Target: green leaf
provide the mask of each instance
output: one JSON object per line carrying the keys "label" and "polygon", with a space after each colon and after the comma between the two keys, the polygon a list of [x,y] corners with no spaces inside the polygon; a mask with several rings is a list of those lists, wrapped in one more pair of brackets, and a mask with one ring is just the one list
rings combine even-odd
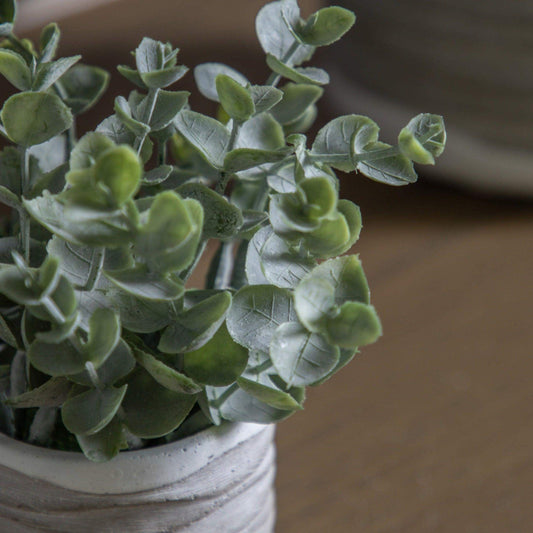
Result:
{"label": "green leaf", "polygon": [[17,7],[16,0],[1,0],[0,5],[0,36],[5,37],[9,36],[12,31],[16,16]]}
{"label": "green leaf", "polygon": [[318,110],[316,105],[311,105],[313,106],[308,107],[304,114],[293,122],[288,123],[283,126],[283,129],[286,135],[289,135],[295,133],[304,133],[308,131],[314,123],[316,119],[318,114]]}
{"label": "green leaf", "polygon": [[340,352],[340,358],[337,364],[327,375],[311,385],[314,386],[320,385],[326,381],[345,366],[352,361],[358,352],[353,350],[341,349]]}
{"label": "green leaf", "polygon": [[141,137],[149,133],[150,127],[142,122],[134,118],[130,105],[126,99],[122,95],[115,98],[114,109],[115,112],[126,128],[132,132],[137,137]]}
{"label": "green leaf", "polygon": [[96,368],[100,367],[115,348],[120,339],[121,329],[118,317],[111,309],[97,309],[92,315],[89,321],[89,329],[88,340],[84,347],[87,355],[87,359],[93,363]]}
{"label": "green leaf", "polygon": [[275,119],[282,124],[288,124],[298,119],[306,112],[307,108],[314,104],[323,94],[323,89],[315,85],[307,84],[300,84],[288,83],[282,88],[284,95],[282,101],[277,104],[271,111]]}
{"label": "green leaf", "polygon": [[127,449],[128,445],[122,422],[116,415],[103,429],[96,433],[89,435],[76,435],[78,443],[84,454],[90,461],[97,462],[106,462],[111,460],[118,454],[120,450]]}
{"label": "green leaf", "polygon": [[398,145],[402,153],[407,157],[417,163],[434,165],[436,157],[440,156],[444,150],[446,139],[446,133],[444,125],[444,121],[441,116],[429,114],[420,114],[412,119],[405,128],[402,129],[398,138]]}
{"label": "green leaf", "polygon": [[298,33],[303,42],[309,45],[318,46],[323,46],[331,44],[341,38],[355,23],[355,15],[350,11],[341,7],[335,6],[330,6],[319,10],[310,17],[305,25]]}
{"label": "green leaf", "polygon": [[318,228],[317,228],[303,236],[305,246],[311,254],[321,258],[328,258],[344,252],[349,246],[351,236],[348,224],[345,218],[341,213],[337,212],[327,218],[321,219]]}
{"label": "green leaf", "polygon": [[352,255],[333,259],[324,262],[311,271],[305,279],[315,278],[320,278],[325,280],[333,286],[335,290],[335,305],[341,305],[347,301],[356,301],[368,304],[370,300],[370,295],[367,281],[363,271],[361,263],[357,255]]}
{"label": "green leaf", "polygon": [[0,49],[0,74],[3,76],[20,91],[25,91],[31,88],[31,72],[23,57],[11,50],[3,48],[5,49]]}
{"label": "green leaf", "polygon": [[15,348],[18,348],[18,343],[15,336],[12,331],[10,327],[2,315],[0,315],[0,339],[5,343]]}
{"label": "green leaf", "polygon": [[[295,38],[288,25],[287,22],[296,25],[299,20],[299,10],[296,0],[286,0],[268,3],[260,10],[256,18],[256,32],[261,45],[265,53],[269,53],[281,60],[290,61],[287,57],[288,53],[295,42]],[[297,65],[310,58],[314,50],[314,46],[300,45],[290,57],[291,64]]]}
{"label": "green leaf", "polygon": [[220,63],[211,62],[201,64],[195,67],[194,72],[194,76],[197,87],[200,93],[205,97],[216,102],[220,102],[219,96],[217,90],[215,81],[218,75],[222,74],[231,78],[240,85],[244,87],[248,85],[248,81],[244,76],[234,69],[224,64]]}
{"label": "green leaf", "polygon": [[129,81],[138,87],[145,90],[149,88],[147,86],[144,82],[141,77],[141,76],[137,70],[132,68],[125,65],[118,65],[117,68],[118,72]]}
{"label": "green leaf", "polygon": [[137,362],[162,386],[172,391],[185,394],[195,394],[201,391],[203,388],[190,378],[167,365],[157,359],[152,355],[135,347],[133,349]]}
{"label": "green leaf", "polygon": [[188,91],[181,91],[177,92],[161,90],[159,92],[149,124],[152,131],[157,131],[161,130],[170,124],[187,102],[190,94]]}
{"label": "green leaf", "polygon": [[60,84],[65,94],[64,101],[71,109],[73,114],[77,115],[85,112],[95,105],[104,93],[109,85],[110,76],[108,72],[99,68],[82,64],[78,64],[69,70],[61,77]]}
{"label": "green leaf", "polygon": [[237,383],[242,390],[258,399],[259,400],[275,408],[285,410],[296,410],[303,409],[299,402],[288,393],[276,388],[273,384],[269,386],[263,384],[243,377],[237,378]]}
{"label": "green leaf", "polygon": [[232,305],[226,319],[228,330],[235,341],[249,349],[268,353],[273,333],[279,325],[296,320],[296,316],[293,306],[291,294],[289,290],[275,287],[270,285],[256,285],[241,288],[234,296]]}
{"label": "green leaf", "polygon": [[203,224],[203,211],[200,204],[192,199],[183,199],[177,194],[171,191],[166,191],[157,195],[148,213],[148,220],[141,228],[137,236],[134,250],[143,260],[151,271],[163,273],[185,269],[193,260],[199,241]]}
{"label": "green leaf", "polygon": [[138,190],[142,173],[142,165],[135,151],[130,147],[126,145],[122,145],[117,147],[111,148],[99,156],[94,166],[94,174],[97,182],[105,185],[110,192],[117,205],[122,205],[129,200],[134,197]]}
{"label": "green leaf", "polygon": [[[96,371],[99,381],[102,386],[111,386],[129,374],[135,367],[136,362],[129,347],[124,340],[120,339],[118,343],[111,353]],[[79,373],[67,376],[69,380],[83,386],[93,387],[93,382],[87,369]]]}
{"label": "green leaf", "polygon": [[32,90],[37,91],[45,91],[55,83],[74,65],[82,58],[78,55],[73,57],[63,58],[52,62],[44,63],[40,63],[35,76],[32,86]]}
{"label": "green leaf", "polygon": [[277,236],[273,231],[271,227],[267,226],[258,231],[251,240],[248,249],[246,260],[246,273],[249,284],[259,284],[268,282],[283,288],[294,288],[299,282],[316,264],[313,258],[303,256],[288,246],[286,242]]}
{"label": "green leaf", "polygon": [[121,322],[124,328],[133,332],[140,333],[151,333],[159,330],[168,325],[171,319],[169,303],[164,301],[153,301],[140,298],[126,292],[119,290],[106,291],[106,297],[115,309],[119,311]]}
{"label": "green leaf", "polygon": [[16,209],[20,210],[22,206],[20,199],[12,192],[5,187],[0,186],[0,203]]}
{"label": "green leaf", "polygon": [[184,288],[182,282],[176,278],[170,278],[168,275],[157,272],[149,271],[143,264],[135,267],[119,271],[104,271],[105,276],[118,287],[130,294],[139,298],[155,302],[172,301],[183,296]]}
{"label": "green leaf", "polygon": [[186,66],[181,65],[179,66],[174,66],[147,73],[141,73],[140,75],[145,85],[150,88],[155,89],[167,87],[182,78],[189,70]]}
{"label": "green leaf", "polygon": [[164,47],[162,43],[147,37],[144,37],[134,53],[137,70],[142,74],[158,70],[164,67]]}
{"label": "green leaf", "polygon": [[253,117],[244,123],[240,129],[235,148],[240,148],[255,149],[273,151],[285,148],[285,137],[281,125],[274,119],[270,113],[263,113]]}
{"label": "green leaf", "polygon": [[215,80],[216,88],[220,103],[228,115],[235,120],[239,122],[243,122],[252,116],[255,112],[255,106],[249,89],[243,86],[231,77],[224,74],[218,74]]}
{"label": "green leaf", "polygon": [[96,132],[90,132],[86,134],[77,142],[70,155],[70,169],[73,170],[87,169],[93,166],[98,158],[109,149],[115,146],[114,142],[103,134]]}
{"label": "green leaf", "polygon": [[282,379],[290,386],[305,386],[317,381],[329,373],[336,365],[340,356],[339,348],[331,345],[320,335],[306,331],[299,323],[291,322],[279,326],[274,333],[270,350],[270,356],[274,366]]}
{"label": "green leaf", "polygon": [[[311,150],[312,154],[328,154],[336,157],[335,161],[328,162],[333,167],[346,172],[354,171],[355,167],[351,157],[352,150],[356,153],[361,153],[368,144],[376,142],[378,138],[379,128],[376,123],[366,117],[358,115],[346,115],[334,119],[324,126],[318,133],[316,137]],[[343,161],[337,160],[344,155]]]}
{"label": "green leaf", "polygon": [[204,220],[202,238],[217,238],[222,239],[234,236],[236,230],[242,226],[243,220],[241,210],[237,207],[229,203],[226,198],[207,187],[199,183],[190,182],[181,186],[177,190],[182,197],[194,199],[200,203],[203,209],[204,215]]}
{"label": "green leaf", "polygon": [[212,339],[206,344],[196,351],[191,352],[184,354],[184,372],[198,382],[214,386],[219,386],[228,385],[234,382],[242,373],[246,367],[248,359],[248,350],[233,341],[227,330],[226,326],[222,325]]}
{"label": "green leaf", "polygon": [[214,119],[192,111],[184,110],[179,113],[175,120],[174,124],[178,130],[206,159],[211,164],[216,168],[222,169],[225,156],[229,142],[230,137],[230,133],[221,123]]}
{"label": "green leaf", "polygon": [[7,398],[6,404],[19,408],[48,407],[53,407],[62,405],[67,398],[72,387],[72,383],[63,377],[53,377],[40,386],[18,396]]}
{"label": "green leaf", "polygon": [[28,310],[36,317],[53,323],[57,326],[61,325],[60,329],[55,328],[55,332],[49,331],[44,338],[53,339],[59,339],[68,332],[69,327],[73,327],[77,305],[76,297],[73,288],[66,278],[62,276],[58,278],[57,283],[50,295],[50,299],[54,302],[55,306],[61,313],[66,320],[66,324],[60,324],[55,316],[50,313],[44,305],[35,305],[28,304]]}
{"label": "green leaf", "polygon": [[312,332],[319,333],[325,331],[325,324],[330,313],[334,310],[335,304],[335,294],[333,285],[328,281],[323,278],[310,276],[299,283],[294,293],[295,308],[299,319],[306,328]]}
{"label": "green leaf", "polygon": [[169,325],[162,334],[158,347],[159,350],[165,353],[183,353],[199,349],[211,339],[222,323],[231,304],[231,296],[229,292],[220,292],[200,302],[177,316],[174,322]]}
{"label": "green leaf", "polygon": [[64,205],[45,190],[43,196],[30,200],[24,200],[23,204],[31,216],[51,232],[66,240],[75,244],[95,246],[113,246],[122,245],[131,239],[131,230],[126,223],[124,215],[119,211],[90,209],[76,206]]}
{"label": "green leaf", "polygon": [[238,422],[250,422],[264,424],[268,424],[280,421],[294,413],[294,410],[277,409],[261,401],[257,398],[246,392],[235,384],[229,387],[206,387],[206,391],[209,401],[209,408],[211,413],[226,420]]}
{"label": "green leaf", "polygon": [[357,170],[366,176],[376,181],[390,185],[396,186],[407,185],[405,184],[416,182],[417,176],[412,161],[402,154],[398,154],[377,159],[372,152],[387,151],[392,147],[384,143],[376,142],[364,152],[372,157],[357,163]]}
{"label": "green leaf", "polygon": [[142,184],[146,186],[154,186],[163,183],[171,174],[174,168],[170,165],[162,165],[151,170],[145,174],[142,180]]}
{"label": "green leaf", "polygon": [[128,385],[117,388],[110,387],[102,390],[93,389],[71,398],[64,403],[61,411],[63,424],[70,432],[79,435],[92,435],[100,431],[109,424],[117,412],[126,393]]}
{"label": "green leaf", "polygon": [[382,327],[376,312],[373,306],[354,301],[344,303],[340,308],[337,316],[332,317],[327,320],[326,333],[328,340],[334,344],[344,348],[352,349],[375,342],[382,334]]}
{"label": "green leaf", "polygon": [[82,372],[85,368],[86,359],[84,355],[74,348],[70,342],[66,341],[56,344],[36,340],[31,345],[27,353],[30,362],[34,367],[42,372],[51,376],[63,376]]}
{"label": "green leaf", "polygon": [[329,83],[330,79],[328,73],[322,69],[311,67],[304,68],[292,67],[284,63],[271,54],[267,54],[266,59],[267,64],[272,71],[296,83],[319,85],[325,85]]}
{"label": "green leaf", "polygon": [[23,92],[12,96],[5,102],[1,114],[1,118],[10,139],[17,144],[25,146],[30,146],[42,143],[61,133],[70,127],[72,123],[72,115],[69,109],[63,103],[59,97],[53,94],[38,92]]}
{"label": "green leaf", "polygon": [[196,395],[178,393],[162,386],[158,383],[145,371],[138,371],[128,383],[128,391],[122,405],[125,413],[125,422],[129,430],[135,435],[142,438],[156,438],[164,436],[176,429],[185,419],[196,402]]}
{"label": "green leaf", "polygon": [[50,61],[54,58],[60,39],[60,29],[56,23],[51,23],[44,27],[41,32],[40,39],[40,52],[41,50],[40,59],[41,63],[46,63]]}
{"label": "green leaf", "polygon": [[290,152],[286,151],[274,151],[254,149],[244,148],[237,148],[227,153],[224,162],[225,171],[232,173],[250,169],[267,163],[272,163],[281,161],[286,158]]}
{"label": "green leaf", "polygon": [[255,107],[256,114],[268,111],[278,103],[283,97],[283,92],[275,87],[269,85],[265,86],[254,85],[250,87],[252,97]]}

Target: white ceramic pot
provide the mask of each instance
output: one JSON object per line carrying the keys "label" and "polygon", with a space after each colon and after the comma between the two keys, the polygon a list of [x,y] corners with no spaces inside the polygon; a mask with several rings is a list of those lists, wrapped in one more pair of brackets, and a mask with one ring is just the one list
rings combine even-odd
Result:
{"label": "white ceramic pot", "polygon": [[[476,188],[516,195],[533,195],[533,137],[531,133],[533,74],[531,55],[533,43],[533,0],[514,1],[496,0],[330,0],[353,10],[358,18],[355,28],[332,50],[331,61],[337,68],[330,68],[333,86],[327,91],[339,112],[368,114],[379,123],[383,130],[384,141],[393,142],[399,131],[411,117],[422,111],[444,115],[449,135],[446,150],[434,170],[440,178]],[[424,166],[423,173],[433,172],[432,168]]]}
{"label": "white ceramic pot", "polygon": [[0,434],[0,532],[5,533],[31,533],[44,531],[62,533],[148,533],[176,532],[199,533],[271,533],[274,527],[275,507],[273,484],[275,470],[274,427],[247,423],[227,423],[174,443],[142,450],[122,453],[109,463],[91,463],[79,453],[58,451],[31,446]]}

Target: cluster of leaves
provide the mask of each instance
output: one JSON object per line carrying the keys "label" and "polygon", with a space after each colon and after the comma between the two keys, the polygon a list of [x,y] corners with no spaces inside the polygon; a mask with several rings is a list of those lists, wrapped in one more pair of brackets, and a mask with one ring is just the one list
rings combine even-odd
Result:
{"label": "cluster of leaves", "polygon": [[[73,117],[93,106],[106,87],[107,73],[78,63],[79,57],[54,59],[60,35],[56,24],[44,28],[39,49],[13,35],[14,0],[0,0],[0,30],[6,39],[0,48],[0,73],[19,90],[3,104],[1,132],[13,145],[0,152],[0,200],[12,208],[0,239],[0,397],[0,431],[43,445],[66,448],[77,443],[90,460],[107,461],[122,449],[175,439],[224,420],[274,423],[302,408],[306,386],[320,384],[352,359],[360,347],[375,341],[381,335],[381,325],[369,298],[369,288],[357,255],[338,257],[355,244],[361,229],[360,209],[351,201],[338,199],[339,184],[334,171],[357,172],[387,184],[402,185],[416,180],[413,162],[432,164],[444,149],[445,133],[442,118],[427,114],[417,116],[400,132],[397,147],[378,141],[379,128],[371,119],[353,114],[334,119],[320,130],[309,148],[305,133],[316,117],[316,104],[330,78],[324,70],[303,65],[318,47],[334,43],[354,24],[355,16],[344,8],[327,7],[302,20],[296,0],[279,0],[263,6],[256,19],[257,33],[272,74],[264,85],[255,85],[234,69],[215,62],[196,66],[194,76],[200,93],[220,104],[219,120],[190,110],[187,92],[167,89],[188,71],[177,62],[177,48],[145,37],[134,53],[135,67],[119,66],[118,71],[137,87],[127,98],[117,97],[112,115],[76,142]],[[203,288],[190,288],[185,284],[204,254],[208,240],[219,243]]]}

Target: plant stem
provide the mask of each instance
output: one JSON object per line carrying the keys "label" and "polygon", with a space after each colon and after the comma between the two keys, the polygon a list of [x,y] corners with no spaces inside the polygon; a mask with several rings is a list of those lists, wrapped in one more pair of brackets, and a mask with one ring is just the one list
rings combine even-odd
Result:
{"label": "plant stem", "polygon": [[[157,100],[159,93],[160,89],[150,89],[148,93],[147,98],[144,116],[142,118],[142,122],[148,125],[151,121]],[[137,137],[135,141],[134,148],[139,156],[142,148],[148,134],[144,133],[141,137]]]}
{"label": "plant stem", "polygon": [[[232,128],[227,148],[227,152],[230,152],[234,147],[241,125],[242,124],[234,120],[233,121]],[[223,195],[227,185],[230,178],[231,174],[222,171],[220,179],[217,183],[216,188],[216,192]]]}
{"label": "plant stem", "polygon": [[[21,208],[19,211],[21,248],[23,252],[24,259],[29,265],[30,257],[30,248],[31,230],[30,219],[25,209]],[[21,190],[23,198],[29,190],[30,178],[29,152],[27,147],[21,147]]]}
{"label": "plant stem", "polygon": [[218,268],[215,276],[214,287],[216,289],[224,289],[229,288],[233,271],[234,261],[234,256],[233,251],[234,243],[230,241],[222,244],[220,260]]}
{"label": "plant stem", "polygon": [[105,248],[99,247],[94,249],[92,255],[90,268],[86,283],[83,287],[83,291],[91,291],[96,284],[99,278],[104,261],[105,255]]}
{"label": "plant stem", "polygon": [[167,158],[167,142],[163,141],[159,141],[158,144],[158,165],[162,165],[166,164]]}

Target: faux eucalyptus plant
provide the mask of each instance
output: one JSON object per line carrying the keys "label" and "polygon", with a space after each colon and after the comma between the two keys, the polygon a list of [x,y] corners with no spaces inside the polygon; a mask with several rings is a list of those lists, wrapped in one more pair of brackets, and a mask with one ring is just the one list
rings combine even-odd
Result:
{"label": "faux eucalyptus plant", "polygon": [[[44,446],[82,450],[91,461],[106,461],[122,450],[170,441],[224,420],[274,423],[302,408],[306,386],[318,385],[350,361],[361,346],[374,342],[381,335],[381,324],[369,300],[369,290],[358,255],[340,256],[352,248],[362,228],[358,205],[338,197],[339,183],[334,170],[360,174],[393,186],[416,181],[413,163],[432,164],[444,149],[445,133],[442,117],[421,113],[401,130],[396,147],[378,140],[379,127],[369,118],[357,115],[341,116],[324,125],[311,142],[304,136],[317,116],[316,105],[330,79],[323,69],[301,65],[310,60],[316,48],[336,42],[355,22],[354,14],[339,7],[326,7],[302,20],[296,0],[280,0],[263,6],[256,19],[257,34],[272,73],[263,84],[252,84],[244,75],[221,63],[203,63],[193,70],[199,93],[221,105],[216,119],[189,109],[187,92],[167,89],[187,73],[172,45],[145,38],[134,52],[135,66],[119,66],[118,71],[136,87],[128,96],[115,98],[114,114],[77,140],[74,117],[92,107],[108,85],[108,73],[79,63],[80,57],[55,58],[60,35],[57,25],[45,26],[38,46],[14,36],[15,0],[0,0],[0,73],[19,91],[3,102],[0,131],[10,144],[0,152],[0,200],[12,209],[3,211],[0,245],[0,397],[0,429],[11,436]],[[186,283],[199,262],[212,255],[205,287],[193,288]]]}

